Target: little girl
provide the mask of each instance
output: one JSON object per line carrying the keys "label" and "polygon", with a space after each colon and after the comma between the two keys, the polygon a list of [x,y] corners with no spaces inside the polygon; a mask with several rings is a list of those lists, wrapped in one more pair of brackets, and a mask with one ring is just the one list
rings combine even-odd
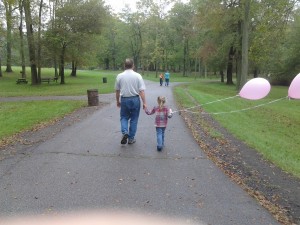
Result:
{"label": "little girl", "polygon": [[172,110],[167,107],[164,105],[166,101],[165,98],[165,97],[160,96],[157,98],[158,106],[153,107],[153,108],[150,112],[146,107],[145,109],[145,113],[148,115],[156,114],[155,121],[156,130],[157,138],[157,151],[161,151],[164,145],[164,135],[168,120],[168,118],[171,118],[172,116]]}
{"label": "little girl", "polygon": [[164,76],[162,73],[159,75],[160,81],[160,86],[164,85],[163,84],[163,80]]}

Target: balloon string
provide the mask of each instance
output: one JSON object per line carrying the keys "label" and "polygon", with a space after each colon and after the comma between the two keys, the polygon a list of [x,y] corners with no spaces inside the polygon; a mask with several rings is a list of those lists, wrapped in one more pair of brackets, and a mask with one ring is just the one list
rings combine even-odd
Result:
{"label": "balloon string", "polygon": [[260,104],[255,106],[242,109],[238,110],[229,111],[225,112],[218,112],[212,113],[202,112],[198,112],[186,110],[183,110],[183,111],[196,114],[197,113],[199,113],[209,115],[214,115],[227,114],[241,112],[246,111],[257,108],[267,105],[277,102],[281,100],[286,99],[289,97],[287,96],[285,97],[271,101],[266,103]]}
{"label": "balloon string", "polygon": [[218,102],[224,101],[230,99],[232,99],[239,96],[240,95],[237,95],[233,96],[217,100],[216,100],[202,104],[198,105],[183,109],[174,111],[172,112],[175,113],[182,111],[187,111],[191,109],[192,109],[206,105]]}

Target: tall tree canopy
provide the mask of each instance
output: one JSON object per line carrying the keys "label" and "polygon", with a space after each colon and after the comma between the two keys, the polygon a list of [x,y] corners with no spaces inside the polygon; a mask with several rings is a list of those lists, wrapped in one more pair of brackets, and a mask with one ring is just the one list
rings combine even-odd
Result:
{"label": "tall tree canopy", "polygon": [[[32,84],[38,84],[41,74],[36,69],[45,66],[51,66],[55,68],[55,76],[60,75],[61,84],[65,84],[65,76],[64,72],[65,64],[71,65],[72,70],[71,75],[76,76],[77,67],[100,67],[106,69],[116,69],[121,68],[124,57],[132,57],[138,69],[159,71],[168,69],[182,72],[183,76],[199,75],[219,72],[221,81],[230,84],[236,84],[238,89],[245,83],[251,73],[255,76],[265,76],[272,73],[272,79],[281,82],[289,82],[297,71],[299,67],[298,53],[299,47],[298,37],[299,17],[299,0],[191,0],[187,4],[177,0],[138,0],[137,5],[138,11],[133,11],[129,6],[125,7],[121,13],[115,15],[105,4],[103,0],[2,0],[0,4],[2,16],[2,31],[6,33],[0,42],[3,42],[1,55],[2,61],[6,63],[6,71],[10,71],[12,64],[18,65],[30,65]],[[22,32],[26,33],[27,41],[22,44]],[[24,12],[26,28],[22,23]],[[11,40],[21,40],[16,42]]]}

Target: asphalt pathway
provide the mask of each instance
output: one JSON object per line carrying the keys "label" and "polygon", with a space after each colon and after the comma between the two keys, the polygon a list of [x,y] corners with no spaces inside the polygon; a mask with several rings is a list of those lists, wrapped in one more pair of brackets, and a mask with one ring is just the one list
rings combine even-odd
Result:
{"label": "asphalt pathway", "polygon": [[[180,116],[176,114],[170,119],[166,133],[165,147],[162,152],[156,152],[156,137],[154,125],[154,116],[148,116],[141,110],[135,144],[122,146],[120,142],[121,138],[119,118],[119,110],[116,106],[113,95],[100,95],[100,101],[112,102],[95,112],[87,118],[64,129],[52,138],[29,149],[26,154],[18,154],[13,157],[0,161],[0,216],[11,216],[29,214],[46,214],[87,210],[94,210],[113,209],[151,213],[164,216],[181,218],[203,224],[224,225],[243,224],[258,224],[263,225],[278,224],[272,216],[236,184],[232,182],[209,160],[194,140],[191,133]],[[155,105],[157,96],[162,95],[167,97],[167,103],[174,111],[176,107],[172,93],[172,87],[160,87],[158,83],[147,82],[146,98],[149,109]]]}

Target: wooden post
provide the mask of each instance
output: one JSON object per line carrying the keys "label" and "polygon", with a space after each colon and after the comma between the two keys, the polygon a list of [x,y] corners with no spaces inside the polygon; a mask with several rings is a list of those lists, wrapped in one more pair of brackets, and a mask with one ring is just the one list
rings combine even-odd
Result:
{"label": "wooden post", "polygon": [[99,101],[98,90],[96,89],[89,89],[91,90],[87,90],[88,100],[88,106],[97,106],[99,105]]}

